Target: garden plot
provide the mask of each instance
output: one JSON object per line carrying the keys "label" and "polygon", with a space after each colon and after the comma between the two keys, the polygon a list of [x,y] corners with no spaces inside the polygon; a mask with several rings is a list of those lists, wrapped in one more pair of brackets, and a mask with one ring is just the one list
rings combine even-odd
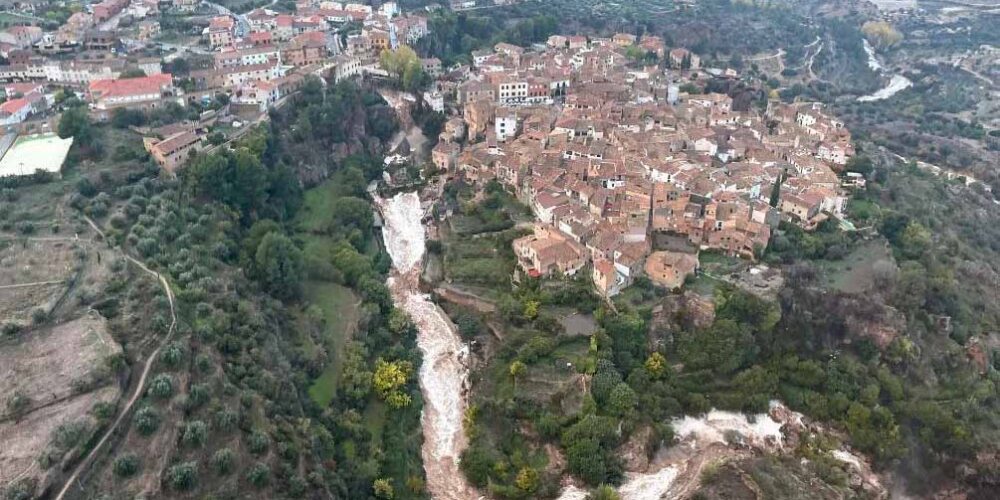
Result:
{"label": "garden plot", "polygon": [[[0,342],[0,400],[7,401],[16,393],[26,398],[28,402],[21,407],[21,414],[70,397],[84,389],[107,384],[112,382],[108,365],[108,359],[122,352],[121,346],[108,334],[106,322],[97,312],[91,312],[87,316],[54,326],[23,333]],[[0,416],[7,417],[9,412],[6,407],[0,410]]]}
{"label": "garden plot", "polygon": [[[40,458],[46,451],[57,447],[56,441],[65,440],[65,444],[71,444],[68,453],[86,442],[97,428],[97,421],[91,410],[100,402],[115,403],[122,393],[116,385],[107,385],[97,390],[72,397],[38,409],[18,418],[0,418],[0,485],[10,485],[20,480],[34,480],[39,485],[46,485],[47,478],[39,477],[58,470],[58,463],[47,469],[42,468]],[[65,429],[73,429],[69,434]],[[70,437],[60,437],[61,433]]]}
{"label": "garden plot", "polygon": [[0,484],[9,484],[16,480],[28,477],[35,478],[46,469],[40,457],[50,455],[57,462],[65,455],[84,443],[98,425],[91,411],[98,402],[114,404],[122,393],[111,374],[108,359],[121,353],[122,349],[108,333],[106,322],[96,311],[86,316],[57,325],[21,333],[0,342],[0,421]]}
{"label": "garden plot", "polygon": [[0,323],[15,322],[26,323],[35,309],[50,310],[64,294],[82,266],[86,255],[83,242],[68,240],[9,240],[0,240]]}

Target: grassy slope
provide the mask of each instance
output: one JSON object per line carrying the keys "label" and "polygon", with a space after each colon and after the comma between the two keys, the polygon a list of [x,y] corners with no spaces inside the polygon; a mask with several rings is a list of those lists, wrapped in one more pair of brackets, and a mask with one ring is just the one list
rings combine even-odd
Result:
{"label": "grassy slope", "polygon": [[[328,405],[336,393],[345,348],[355,329],[360,315],[358,298],[351,290],[341,285],[327,281],[311,280],[305,284],[304,293],[306,301],[318,308],[324,321],[323,341],[330,356],[330,361],[323,372],[314,383],[309,392],[315,402],[322,406]],[[304,203],[295,224],[305,242],[305,255],[322,256],[333,243],[332,239],[314,233],[324,230],[330,223],[333,202],[336,198],[333,185],[330,181],[304,192]],[[309,340],[304,338],[303,347],[308,351],[314,349]]]}
{"label": "grassy slope", "polygon": [[318,307],[322,314],[325,325],[323,337],[327,351],[330,355],[330,361],[323,373],[317,379],[309,390],[310,395],[317,404],[324,406],[328,405],[335,395],[343,359],[344,350],[356,327],[359,316],[358,299],[350,289],[338,284],[318,281],[310,281],[305,284],[305,296],[308,301]]}

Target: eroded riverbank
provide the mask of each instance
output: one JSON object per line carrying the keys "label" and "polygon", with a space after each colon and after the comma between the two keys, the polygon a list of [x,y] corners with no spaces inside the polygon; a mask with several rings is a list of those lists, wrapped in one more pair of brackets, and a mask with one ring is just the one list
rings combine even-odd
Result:
{"label": "eroded riverbank", "polygon": [[466,395],[468,387],[468,349],[445,314],[419,287],[419,278],[426,245],[426,233],[422,220],[424,212],[417,192],[399,193],[390,199],[375,198],[383,217],[383,237],[393,264],[389,285],[395,304],[409,315],[418,329],[417,344],[424,358],[418,375],[424,402],[422,425],[424,440],[422,454],[427,480],[427,488],[433,498],[444,500],[465,500],[477,498],[479,494],[468,484],[458,466],[459,457],[467,442],[462,423],[467,404]]}

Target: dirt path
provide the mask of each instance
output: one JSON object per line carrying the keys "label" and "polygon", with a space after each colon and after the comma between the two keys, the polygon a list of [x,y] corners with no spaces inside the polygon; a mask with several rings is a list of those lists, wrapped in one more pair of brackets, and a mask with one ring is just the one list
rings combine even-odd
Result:
{"label": "dirt path", "polygon": [[[176,314],[174,294],[167,280],[160,274],[152,270],[140,261],[129,255],[118,246],[117,250],[128,260],[147,273],[157,278],[167,295],[171,316],[171,321],[167,333],[158,346],[147,358],[141,375],[136,385],[134,393],[104,434],[87,455],[76,467],[54,499],[62,500],[72,486],[109,440],[143,393],[146,381],[151,370],[153,363],[162,349],[172,337],[176,329],[177,318]],[[88,217],[84,216],[88,224],[106,241],[104,232]]]}
{"label": "dirt path", "polygon": [[65,280],[55,280],[53,281],[42,281],[38,282],[24,283],[5,285],[0,286],[0,289],[8,289],[39,286],[48,285],[61,284],[65,282]]}
{"label": "dirt path", "polygon": [[824,47],[824,43],[820,43],[821,39],[818,35],[815,41],[805,46],[807,49],[819,42],[819,46],[816,51],[809,56],[808,62],[806,66],[809,76],[810,80],[818,80],[813,70],[813,66],[815,58],[821,53]]}

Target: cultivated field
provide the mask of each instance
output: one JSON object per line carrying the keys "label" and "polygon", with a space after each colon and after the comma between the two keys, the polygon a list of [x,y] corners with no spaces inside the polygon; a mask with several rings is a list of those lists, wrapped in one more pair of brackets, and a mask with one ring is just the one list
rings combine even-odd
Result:
{"label": "cultivated field", "polygon": [[57,463],[76,449],[96,427],[96,420],[90,411],[100,402],[115,404],[121,392],[110,368],[109,360],[121,353],[121,346],[108,334],[106,321],[95,311],[83,317],[57,325],[40,328],[0,341],[0,400],[4,403],[0,410],[0,484],[9,484],[21,477],[35,476],[44,472],[48,461],[41,458],[43,454],[49,456]]}

